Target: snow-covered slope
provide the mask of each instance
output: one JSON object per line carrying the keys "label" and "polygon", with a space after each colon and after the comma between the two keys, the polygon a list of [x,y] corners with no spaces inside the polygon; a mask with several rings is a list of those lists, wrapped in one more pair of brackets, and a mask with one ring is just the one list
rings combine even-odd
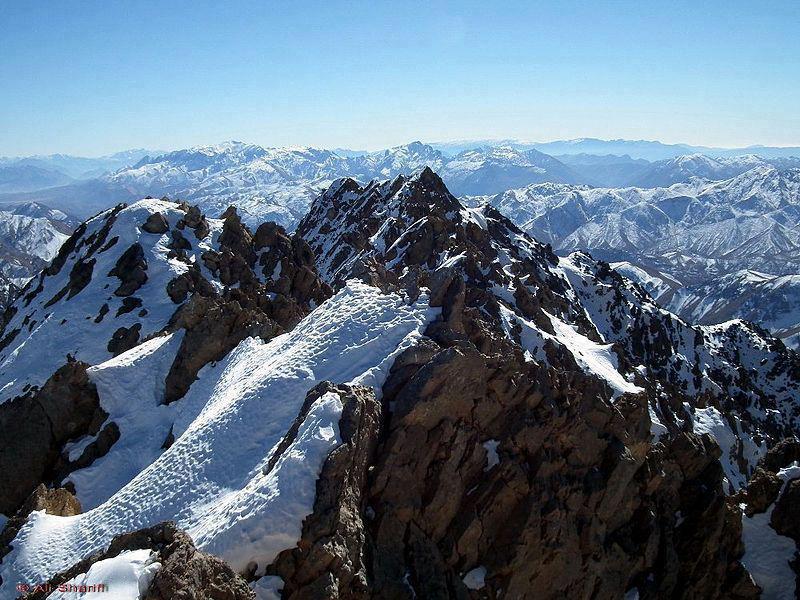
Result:
{"label": "snow-covered slope", "polygon": [[[114,535],[166,520],[174,520],[192,536],[199,547],[226,559],[237,571],[244,571],[252,560],[264,567],[300,537],[302,519],[312,512],[316,479],[326,457],[340,442],[338,426],[342,403],[336,394],[327,394],[302,411],[306,392],[325,379],[380,388],[396,354],[412,344],[436,312],[428,309],[424,298],[409,306],[401,298],[358,283],[344,288],[305,319],[291,332],[266,343],[247,338],[222,361],[203,370],[189,395],[176,404],[160,407],[161,439],[147,454],[155,460],[123,479],[117,471],[118,465],[131,469],[127,455],[138,455],[148,447],[136,430],[149,411],[159,411],[160,396],[137,386],[152,375],[153,362],[169,360],[177,347],[168,339],[156,338],[119,357],[90,369],[90,377],[98,384],[101,403],[121,426],[121,438],[108,455],[89,468],[74,475],[79,497],[91,511],[66,519],[37,513],[17,536],[16,550],[4,559],[0,574],[4,582],[47,579],[93,551],[104,548]],[[302,412],[306,412],[293,443],[283,449],[279,444]],[[158,449],[171,427],[176,441],[166,452]]]}
{"label": "snow-covered slope", "polygon": [[626,262],[611,264],[614,268],[643,286],[661,305],[690,322],[701,324],[714,324],[736,319],[742,319],[756,323],[767,329],[789,346],[796,348],[800,347],[800,275],[787,275],[779,276],[753,271],[740,271],[702,283],[686,286],[664,274],[643,268]]}
{"label": "snow-covered slope", "polygon": [[[469,594],[464,581],[522,598],[548,585],[564,598],[586,587],[589,559],[604,597],[619,597],[631,589],[673,590],[676,571],[692,590],[722,587],[704,568],[747,587],[736,528],[722,525],[740,518],[723,494],[742,488],[769,446],[800,431],[800,358],[762,330],[739,321],[694,328],[658,306],[642,288],[583,252],[560,258],[492,207],[468,208],[450,193],[440,177],[425,167],[418,174],[362,185],[352,179],[338,179],[314,201],[292,237],[274,223],[249,230],[233,209],[215,220],[184,204],[148,199],[105,212],[82,225],[4,316],[0,338],[0,424],[28,435],[0,440],[0,500],[8,518],[40,482],[80,500],[84,510],[51,515],[41,509],[15,519],[0,568],[2,598],[20,581],[45,581],[79,563],[78,577],[108,563],[80,564],[92,552],[106,550],[114,536],[172,519],[193,537],[198,548],[223,558],[265,598],[302,589],[312,597],[329,597],[332,589],[398,597]],[[691,528],[681,530],[678,510],[687,514]],[[585,528],[610,533],[584,539]]]}
{"label": "snow-covered slope", "polygon": [[[12,290],[21,288],[51,260],[77,224],[76,220],[59,211],[34,203],[28,203],[0,209],[0,278],[0,295],[14,296]],[[0,306],[5,306],[1,301]]]}
{"label": "snow-covered slope", "polygon": [[757,167],[765,167],[774,166],[778,168],[800,167],[800,159],[766,159],[753,154],[727,157],[715,157],[695,153],[653,163],[644,171],[628,180],[627,185],[644,188],[667,187],[677,183],[689,182],[694,178],[703,179],[713,181],[730,179]]}
{"label": "snow-covered slope", "polygon": [[749,269],[778,274],[800,273],[800,240],[798,210],[800,203],[800,169],[779,170],[771,167],[758,167],[726,181],[678,184],[665,188],[641,189],[637,188],[609,189],[551,184],[543,184],[506,192],[491,199],[491,204],[528,232],[563,253],[584,249],[601,258],[616,262],[627,261],[661,271],[688,284],[729,273]]}
{"label": "snow-covered slope", "polygon": [[291,229],[305,213],[313,198],[336,178],[348,176],[363,182],[418,171],[427,166],[440,171],[448,184],[459,193],[472,194],[496,193],[509,188],[542,181],[574,182],[576,178],[569,168],[553,158],[533,150],[523,152],[507,148],[476,149],[449,158],[430,146],[417,142],[381,151],[346,157],[331,151],[306,148],[267,148],[235,142],[178,151],[154,158],[148,158],[133,166],[108,176],[105,182],[141,194],[178,196],[195,202],[208,214],[217,214],[230,204],[235,204],[247,222],[255,225],[266,219],[274,220]]}

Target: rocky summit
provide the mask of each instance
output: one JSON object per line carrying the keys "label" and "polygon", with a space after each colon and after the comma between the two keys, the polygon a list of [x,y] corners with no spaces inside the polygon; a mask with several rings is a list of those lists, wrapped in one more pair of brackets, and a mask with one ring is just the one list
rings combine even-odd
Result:
{"label": "rocky summit", "polygon": [[451,193],[437,174],[427,167],[417,174],[364,184],[340,178],[315,198],[293,234],[271,221],[255,226],[231,207],[215,219],[190,204],[150,198],[104,211],[81,225],[3,313],[0,336],[0,598],[48,596],[19,584],[66,585],[113,579],[120,598],[548,599],[746,599],[795,597],[800,536],[800,356],[768,332],[743,320],[696,327],[660,307],[642,286],[583,251],[560,257],[488,204],[468,208]]}

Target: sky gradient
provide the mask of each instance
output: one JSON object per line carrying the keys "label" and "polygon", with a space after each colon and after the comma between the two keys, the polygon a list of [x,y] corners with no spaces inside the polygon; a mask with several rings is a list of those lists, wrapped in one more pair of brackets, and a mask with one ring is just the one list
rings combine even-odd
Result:
{"label": "sky gradient", "polygon": [[536,141],[582,137],[650,139],[715,146],[800,145],[800,1],[655,2],[305,2],[59,1],[0,0],[0,156],[59,152],[94,156],[134,147],[171,149],[235,139],[271,146],[298,145],[376,149],[419,139],[427,141],[510,137]]}

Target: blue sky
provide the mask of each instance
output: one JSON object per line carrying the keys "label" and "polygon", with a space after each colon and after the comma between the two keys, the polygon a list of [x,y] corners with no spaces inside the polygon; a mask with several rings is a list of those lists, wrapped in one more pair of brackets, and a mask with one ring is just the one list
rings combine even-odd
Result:
{"label": "blue sky", "polygon": [[0,155],[63,152],[96,155],[132,147],[169,149],[233,139],[269,145],[293,144],[374,149],[420,139],[425,141],[511,137],[539,141],[579,137],[632,138],[726,146],[755,144],[800,145],[800,1],[655,2],[344,2],[70,1],[0,1]]}

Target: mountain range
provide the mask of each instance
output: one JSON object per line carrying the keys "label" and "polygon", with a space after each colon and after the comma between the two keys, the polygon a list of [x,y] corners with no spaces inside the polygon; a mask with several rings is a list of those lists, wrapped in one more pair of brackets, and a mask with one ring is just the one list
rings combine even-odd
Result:
{"label": "mountain range", "polygon": [[[450,193],[442,178],[426,167],[416,174],[366,183],[340,178],[315,197],[293,233],[269,221],[250,228],[234,206],[215,217],[186,202],[146,199],[104,211],[79,225],[52,261],[5,311],[0,329],[0,426],[13,434],[0,438],[0,595],[12,597],[21,582],[82,583],[113,575],[123,597],[316,598],[665,598],[779,598],[794,592],[800,445],[800,357],[763,329],[738,320],[712,326],[692,326],[656,304],[642,287],[582,251],[560,257],[488,203],[472,208]],[[200,171],[224,157],[186,156]]]}
{"label": "mountain range", "polygon": [[[698,302],[666,305],[685,318],[706,324],[726,314],[764,324],[763,315],[736,301],[735,286],[719,284],[719,277],[729,275],[746,282],[750,271],[782,277],[797,274],[796,183],[789,174],[800,164],[798,158],[765,158],[753,155],[720,157],[692,154],[653,162],[624,155],[565,154],[555,157],[509,145],[492,145],[464,150],[454,156],[420,142],[376,152],[329,151],[304,148],[265,148],[238,141],[150,156],[136,150],[112,156],[116,160],[137,162],[98,178],[30,192],[0,194],[0,206],[12,207],[32,201],[84,219],[119,202],[129,202],[147,195],[186,198],[211,215],[220,215],[231,203],[236,205],[243,220],[252,226],[271,219],[292,230],[321,190],[343,175],[365,182],[411,172],[430,166],[437,170],[451,190],[472,205],[490,200],[525,229],[553,245],[559,253],[587,249],[600,258],[635,266],[631,273],[655,272],[686,287],[684,293],[692,297],[691,287],[716,296],[722,308],[699,315],[687,309]],[[786,286],[762,287],[762,299],[785,316],[771,330],[792,344],[793,318]],[[7,278],[0,284],[6,297],[14,287],[8,277],[13,272],[18,283],[35,274],[41,257],[13,256],[7,249],[0,259],[0,269]],[[32,247],[32,242],[12,237],[28,235],[26,229],[9,229],[0,236],[6,247]],[[47,165],[64,163],[68,157],[54,156]]]}
{"label": "mountain range", "polygon": [[434,147],[450,155],[479,146],[507,146],[522,150],[533,149],[552,155],[575,155],[580,154],[630,156],[636,159],[645,159],[649,161],[664,160],[684,155],[701,153],[708,156],[723,157],[730,157],[753,154],[771,158],[794,157],[800,156],[800,147],[781,147],[754,145],[741,148],[732,148],[699,146],[682,143],[670,144],[648,140],[630,140],[620,139],[608,140],[593,138],[578,138],[570,140],[559,140],[548,142],[532,142],[513,139],[502,139],[498,140],[486,139],[431,143]]}
{"label": "mountain range", "polygon": [[510,146],[489,146],[469,149],[452,156],[419,142],[376,152],[340,154],[333,151],[308,148],[268,148],[236,141],[140,158],[138,162],[98,178],[43,190],[0,194],[0,204],[35,201],[84,218],[117,202],[130,201],[145,195],[179,196],[195,202],[210,214],[219,214],[231,201],[239,207],[244,219],[252,223],[272,219],[291,229],[296,225],[316,195],[338,177],[349,176],[364,182],[417,171],[426,166],[436,169],[458,196],[497,194],[506,190],[544,182],[620,187],[657,187],[703,178],[711,180],[726,179],[758,166],[792,167],[800,165],[800,159],[769,159],[750,155],[731,158],[711,158],[701,155],[692,155],[651,163],[626,156],[562,156],[563,161],[533,149],[521,149]]}
{"label": "mountain range", "polygon": [[692,178],[689,182],[658,188],[596,188],[558,184],[538,184],[490,197],[470,199],[473,204],[487,202],[505,214],[526,231],[553,246],[557,253],[567,253],[580,249],[628,269],[625,273],[636,279],[665,306],[691,322],[716,323],[735,317],[760,323],[795,346],[800,317],[793,304],[793,277],[800,272],[800,220],[800,170],[796,168],[776,168],[766,163],[724,181],[714,181]]}

